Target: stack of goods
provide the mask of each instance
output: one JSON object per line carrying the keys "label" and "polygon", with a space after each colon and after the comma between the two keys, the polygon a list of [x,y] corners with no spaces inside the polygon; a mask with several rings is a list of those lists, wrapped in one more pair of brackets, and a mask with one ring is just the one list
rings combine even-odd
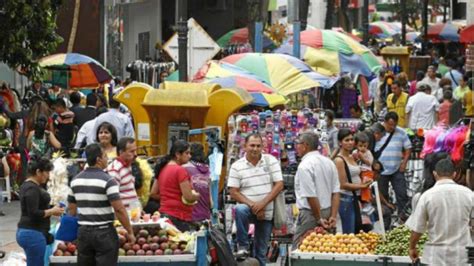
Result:
{"label": "stack of goods", "polygon": [[372,232],[364,233],[366,232],[361,232],[355,236],[360,239],[366,245],[369,250],[369,253],[375,253],[375,250],[380,241],[381,237],[379,234]]}
{"label": "stack of goods", "polygon": [[318,115],[307,108],[302,110],[282,111],[278,110],[274,112],[269,110],[264,112],[254,111],[248,114],[240,114],[230,118],[228,123],[229,129],[229,152],[228,157],[231,163],[244,155],[244,149],[245,137],[253,133],[258,133],[262,136],[264,143],[264,152],[272,155],[279,159],[282,158],[287,158],[290,165],[296,163],[296,155],[294,141],[298,133],[308,130],[313,130],[317,128],[318,124]]}
{"label": "stack of goods", "polygon": [[374,251],[370,249],[377,244],[378,239],[369,235],[363,235],[364,239],[370,239],[369,243],[361,239],[357,236],[353,234],[342,234],[338,233],[334,235],[328,234],[317,228],[313,231],[308,232],[299,246],[299,251],[304,252],[322,253],[343,254],[370,254]]}
{"label": "stack of goods", "polygon": [[474,44],[469,44],[467,45],[466,54],[466,63],[465,65],[466,71],[474,71]]}
{"label": "stack of goods", "polygon": [[[393,230],[387,233],[385,240],[379,243],[375,249],[375,253],[380,255],[399,256],[408,256],[410,236],[411,232],[409,228],[403,225],[393,229]],[[423,249],[424,244],[427,242],[428,238],[427,234],[425,232],[420,239],[417,246],[417,249],[421,257]]]}
{"label": "stack of goods", "polygon": [[189,232],[181,233],[171,230],[166,230],[159,227],[161,226],[155,226],[151,227],[134,227],[134,233],[138,241],[133,245],[127,242],[127,231],[122,228],[118,228],[117,231],[119,235],[120,248],[119,249],[119,256],[139,256],[174,255],[187,254],[191,253],[191,241],[193,237]]}
{"label": "stack of goods", "polygon": [[55,256],[77,256],[77,245],[76,241],[72,241],[74,242],[59,242],[54,253],[52,254]]}
{"label": "stack of goods", "polygon": [[461,124],[461,126],[445,129],[441,127],[436,127],[430,130],[426,130],[424,133],[424,142],[423,149],[420,156],[423,158],[428,154],[436,152],[446,152],[450,154],[452,159],[455,163],[459,162],[463,159],[464,153],[464,144],[468,136],[469,131],[467,126]]}
{"label": "stack of goods", "polygon": [[53,161],[54,168],[51,172],[47,185],[48,191],[51,197],[50,205],[60,205],[61,202],[67,202],[67,195],[69,194],[68,177],[68,166],[71,165],[70,161],[61,157],[59,157]]}

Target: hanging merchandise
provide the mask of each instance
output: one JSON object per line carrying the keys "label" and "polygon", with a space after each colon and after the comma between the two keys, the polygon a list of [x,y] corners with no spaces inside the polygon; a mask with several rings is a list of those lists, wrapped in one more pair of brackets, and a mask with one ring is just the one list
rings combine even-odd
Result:
{"label": "hanging merchandise", "polygon": [[177,69],[177,64],[174,62],[160,62],[136,60],[127,65],[126,71],[130,73],[130,77],[133,81],[142,82],[146,83],[156,88],[157,88],[164,78],[168,76]]}
{"label": "hanging merchandise", "polygon": [[245,43],[243,44],[230,44],[221,49],[223,50],[222,51],[223,57],[230,55],[242,53],[249,53],[254,51],[249,43]]}

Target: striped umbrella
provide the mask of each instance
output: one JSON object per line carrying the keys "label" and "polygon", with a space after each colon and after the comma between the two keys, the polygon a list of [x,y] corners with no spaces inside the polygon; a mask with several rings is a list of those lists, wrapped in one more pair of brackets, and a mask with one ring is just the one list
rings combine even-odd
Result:
{"label": "striped umbrella", "polygon": [[274,89],[265,83],[260,81],[256,79],[253,79],[249,77],[241,76],[235,75],[237,76],[232,76],[209,79],[204,80],[207,83],[213,83],[221,85],[221,87],[231,88],[232,87],[236,87],[241,88],[249,92],[254,93],[260,92],[261,93],[268,93],[270,94],[275,92],[275,89]]}
{"label": "striped umbrella", "polygon": [[287,55],[277,54],[255,53],[244,53],[227,56],[220,61],[240,67],[264,80],[267,84],[276,89],[278,93],[286,96],[293,93],[316,87],[321,87],[321,83],[316,79],[320,76],[307,65],[299,59]]}
{"label": "striped umbrella", "polygon": [[288,103],[290,101],[285,96],[275,93],[277,94],[259,93],[251,93],[251,97],[252,96],[254,100],[251,104],[255,106],[268,107],[272,108],[278,105],[284,105]]}
{"label": "striped umbrella", "polygon": [[422,41],[419,38],[419,36],[422,34],[419,32],[409,32],[407,33],[406,34],[406,40],[409,42],[413,43],[418,41]]}
{"label": "striped umbrella", "polygon": [[[348,35],[332,30],[325,30],[317,29],[315,30],[308,30],[301,32],[300,38],[301,42],[300,57],[315,70],[320,73],[328,75],[338,75],[341,73],[346,73],[361,74],[365,76],[371,76],[373,72],[377,72],[381,67],[381,63],[377,57],[365,46],[361,44]],[[293,54],[292,40],[287,44],[283,45],[273,52],[280,53],[289,55]]]}
{"label": "striped umbrella", "polygon": [[[113,78],[109,71],[97,61],[90,57],[76,53],[64,53],[60,54],[56,54],[44,57],[39,62],[40,67],[46,68],[51,71],[52,82],[58,85],[61,85],[65,87],[74,88],[95,87],[102,83],[110,81]],[[63,77],[61,81],[54,78],[59,76]]]}
{"label": "striped umbrella", "polygon": [[[241,28],[230,31],[222,36],[216,41],[218,45],[222,48],[234,44],[244,44],[249,43],[249,35],[248,28],[244,27],[246,28]],[[263,48],[269,48],[273,46],[275,46],[274,42],[268,37],[265,35],[263,35]]]}
{"label": "striped umbrella", "polygon": [[373,35],[379,38],[388,38],[400,33],[395,26],[389,23],[390,22],[380,21],[375,21],[377,22],[370,23],[369,26],[369,34]]}
{"label": "striped umbrella", "polygon": [[442,23],[432,24],[428,26],[428,32],[427,36],[429,40],[430,39],[434,41],[449,41],[458,42],[459,40],[459,35],[460,25],[449,22],[446,22],[448,23]]}

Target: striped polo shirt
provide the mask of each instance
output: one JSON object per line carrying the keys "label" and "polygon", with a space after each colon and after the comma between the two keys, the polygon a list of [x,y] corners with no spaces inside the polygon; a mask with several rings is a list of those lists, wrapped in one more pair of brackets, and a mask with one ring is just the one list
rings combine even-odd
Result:
{"label": "striped polo shirt", "polygon": [[[228,187],[234,187],[239,188],[241,193],[250,200],[256,202],[263,200],[272,190],[273,182],[283,181],[283,179],[280,165],[276,158],[267,154],[262,154],[260,161],[255,166],[247,160],[245,156],[232,164],[229,174],[228,183]],[[273,220],[273,201],[265,207],[265,220]],[[264,158],[264,157],[267,157],[268,166]],[[271,175],[274,177],[272,181]]]}
{"label": "striped polo shirt", "polygon": [[104,225],[113,222],[115,218],[113,209],[111,205],[112,201],[120,199],[119,191],[119,187],[116,181],[101,169],[92,167],[86,169],[73,178],[70,185],[71,188],[68,197],[68,202],[77,204],[79,224],[82,225]]}
{"label": "striped polo shirt", "polygon": [[138,202],[138,197],[135,188],[135,178],[132,174],[131,167],[129,164],[128,166],[119,158],[114,159],[108,166],[106,172],[112,177],[116,180],[119,185],[120,196],[125,207],[128,209],[133,202]]}
{"label": "striped polo shirt", "polygon": [[[393,174],[398,171],[402,161],[403,157],[403,151],[412,148],[411,142],[407,134],[404,130],[397,126],[393,135],[389,143],[383,151],[379,159],[383,166],[385,170],[380,174],[385,175],[389,175]],[[375,151],[377,151],[384,145],[390,134],[387,132],[381,140],[377,142],[375,147]]]}

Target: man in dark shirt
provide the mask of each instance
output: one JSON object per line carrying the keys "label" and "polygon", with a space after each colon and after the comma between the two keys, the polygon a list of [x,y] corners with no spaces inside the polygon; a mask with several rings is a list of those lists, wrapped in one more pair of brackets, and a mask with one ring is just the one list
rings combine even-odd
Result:
{"label": "man in dark shirt", "polygon": [[69,110],[66,106],[66,102],[62,97],[56,100],[53,106],[56,113],[54,124],[56,129],[56,137],[60,143],[66,153],[67,154],[72,146],[75,133],[74,117],[74,113]]}
{"label": "man in dark shirt", "polygon": [[95,265],[117,265],[119,241],[116,229],[114,228],[113,223],[116,215],[117,218],[127,231],[127,236],[130,243],[135,243],[135,237],[125,208],[120,198],[119,187],[115,180],[103,171],[107,165],[107,155],[102,150],[99,144],[90,144],[85,150],[87,161],[89,167],[72,179],[71,184],[71,191],[68,197],[69,207],[70,214],[78,216],[80,226],[78,232],[78,258],[77,263],[84,266]]}
{"label": "man in dark shirt", "polygon": [[97,101],[97,97],[95,93],[91,93],[87,95],[86,102],[86,106],[85,108],[81,108],[79,111],[75,112],[75,119],[74,117],[75,124],[79,129],[88,121],[92,120],[92,119],[96,118],[96,114],[97,110],[96,105]]}

